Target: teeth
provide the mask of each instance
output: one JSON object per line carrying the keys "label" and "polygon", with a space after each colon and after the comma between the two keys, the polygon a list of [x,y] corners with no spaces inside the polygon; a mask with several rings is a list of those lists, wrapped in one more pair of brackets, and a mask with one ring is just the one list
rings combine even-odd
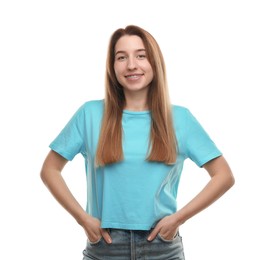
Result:
{"label": "teeth", "polygon": [[131,76],[127,76],[127,78],[138,78],[140,76],[134,75],[129,75]]}

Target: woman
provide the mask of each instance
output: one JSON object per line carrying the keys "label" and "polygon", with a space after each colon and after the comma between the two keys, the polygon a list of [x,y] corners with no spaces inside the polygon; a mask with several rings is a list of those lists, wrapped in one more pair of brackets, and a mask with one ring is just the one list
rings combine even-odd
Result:
{"label": "woman", "polygon": [[[106,79],[106,94],[104,100],[93,100],[83,104],[57,137],[50,145],[51,150],[46,158],[41,171],[41,178],[54,196],[85,230],[88,239],[83,259],[165,259],[185,259],[181,237],[178,232],[180,225],[207,207],[224,194],[234,183],[234,178],[229,166],[221,152],[188,109],[170,104],[168,93],[164,60],[157,42],[146,30],[136,26],[127,26],[126,28],[116,30],[111,37],[107,56]],[[204,189],[179,211],[176,207],[176,200],[178,185],[184,162],[188,157],[200,167],[203,167],[211,177]],[[63,167],[80,152],[85,160],[88,198],[86,211],[81,207],[68,188],[61,174]]]}

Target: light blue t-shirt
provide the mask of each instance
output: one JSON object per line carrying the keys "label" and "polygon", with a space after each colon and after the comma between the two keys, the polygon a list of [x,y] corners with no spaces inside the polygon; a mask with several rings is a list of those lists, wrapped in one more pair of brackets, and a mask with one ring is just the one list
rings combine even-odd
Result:
{"label": "light blue t-shirt", "polygon": [[58,153],[68,160],[72,160],[78,153],[82,154],[85,160],[85,165],[87,181],[87,212],[100,220],[102,228],[113,228],[137,230],[148,230],[156,224],[162,217],[175,213],[177,209],[176,200],[179,182],[185,159],[189,158],[200,167],[207,162],[221,155],[219,150],[202,127],[188,109],[180,106],[172,106],[174,125],[178,146],[177,162],[173,165],[167,165],[163,163],[146,161],[150,134],[151,116],[150,111],[143,111],[139,112],[124,110],[122,118],[124,160],[104,167],[95,167],[95,156],[100,130],[100,126],[103,114],[103,100],[94,100],[85,103],[81,106],[54,141],[50,144],[50,148]]}

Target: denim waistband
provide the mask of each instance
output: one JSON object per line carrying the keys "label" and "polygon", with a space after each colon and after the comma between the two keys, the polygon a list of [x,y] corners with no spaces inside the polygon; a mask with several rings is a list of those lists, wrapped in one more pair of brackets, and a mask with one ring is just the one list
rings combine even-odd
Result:
{"label": "denim waistband", "polygon": [[100,260],[108,259],[119,260],[136,260],[134,259],[143,260],[147,259],[152,260],[166,260],[170,259],[185,260],[184,256],[182,239],[178,232],[175,237],[171,240],[167,240],[163,238],[158,234],[153,241],[148,241],[147,238],[152,230],[131,230],[117,229],[109,228],[108,230],[110,235],[112,239],[112,244],[107,244],[102,237],[96,244],[89,241],[88,240],[86,248],[83,252],[84,257],[83,260],[97,259]]}

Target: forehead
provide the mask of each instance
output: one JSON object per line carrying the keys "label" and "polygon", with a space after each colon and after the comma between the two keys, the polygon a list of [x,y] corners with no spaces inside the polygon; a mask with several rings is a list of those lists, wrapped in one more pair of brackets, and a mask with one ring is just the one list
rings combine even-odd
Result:
{"label": "forehead", "polygon": [[122,36],[117,42],[115,46],[115,52],[122,51],[128,52],[137,50],[141,49],[145,49],[142,39],[138,36],[134,35],[124,35],[126,36]]}

